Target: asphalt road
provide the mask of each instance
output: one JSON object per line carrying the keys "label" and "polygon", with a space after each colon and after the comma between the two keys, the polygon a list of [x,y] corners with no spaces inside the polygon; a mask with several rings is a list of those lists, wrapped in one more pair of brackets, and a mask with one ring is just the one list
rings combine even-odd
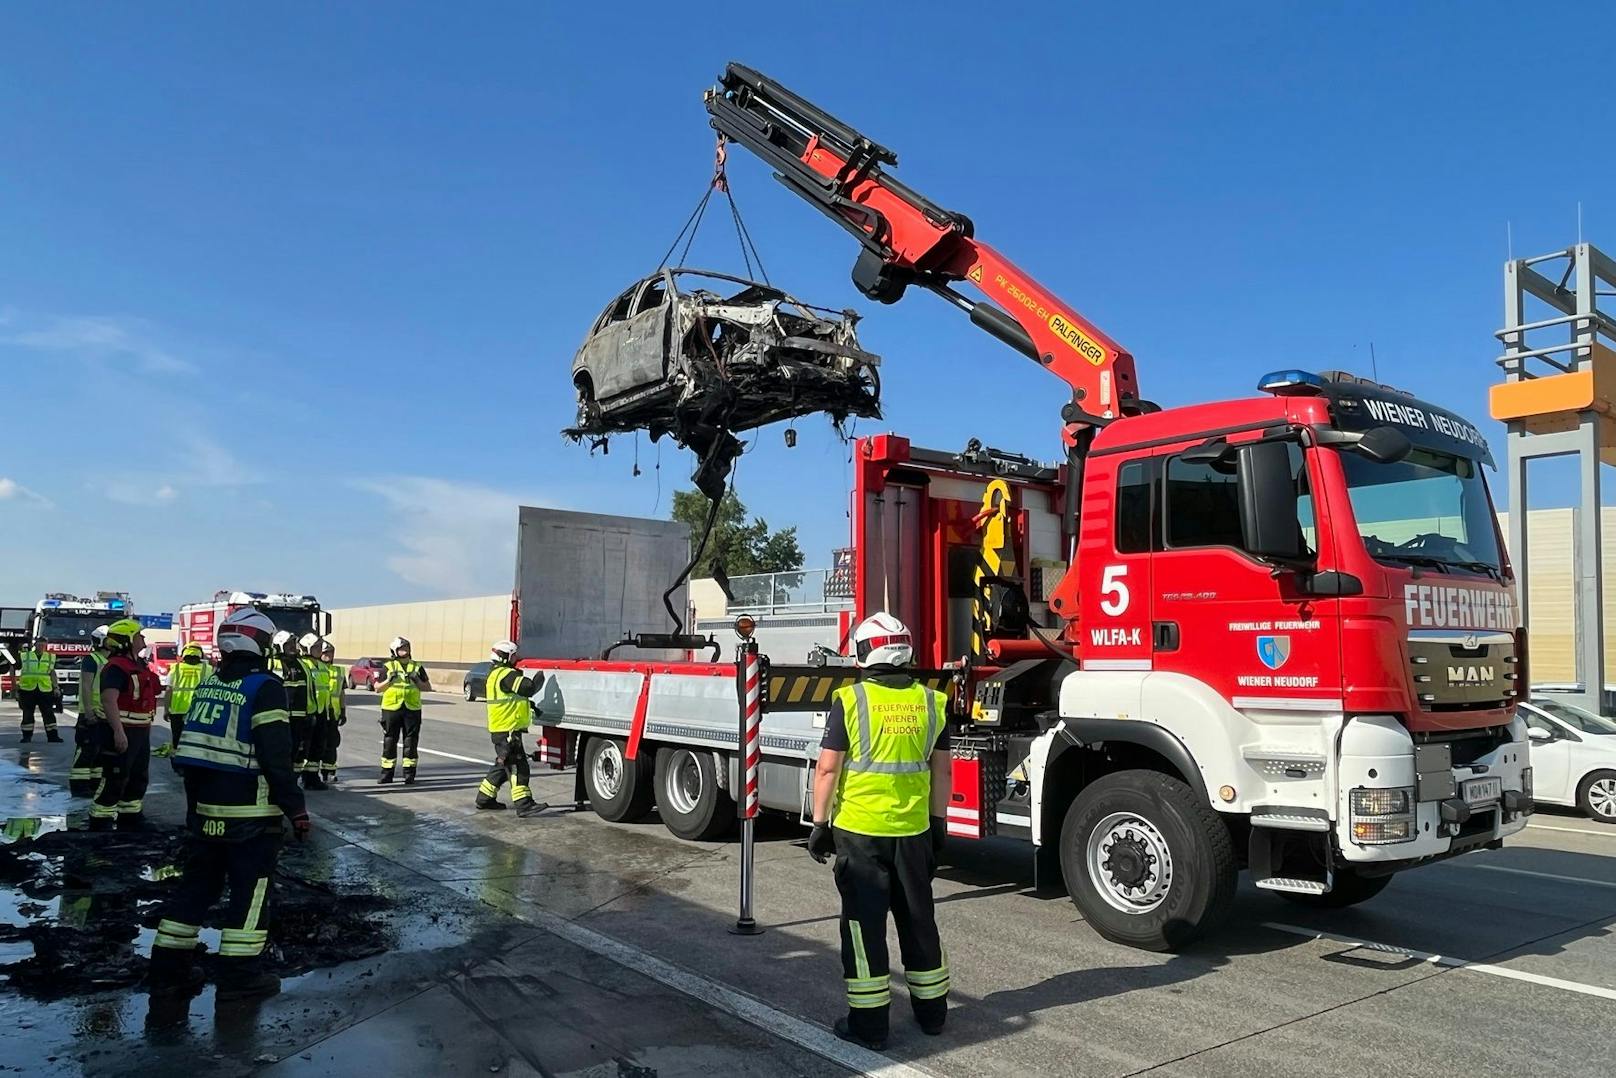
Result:
{"label": "asphalt road", "polygon": [[[1014,843],[951,844],[937,885],[939,915],[953,973],[953,1011],[944,1037],[924,1038],[898,1009],[886,1058],[854,1068],[893,1076],[920,1071],[935,1074],[1411,1075],[1596,1073],[1608,1068],[1616,998],[1616,831],[1566,813],[1544,812],[1507,848],[1405,873],[1378,897],[1352,910],[1319,914],[1243,886],[1233,923],[1219,935],[1177,955],[1151,955],[1108,943],[1088,928],[1064,894],[1034,890],[1026,848]],[[309,795],[317,823],[394,864],[580,943],[601,970],[619,962],[811,1046],[843,1008],[834,923],[838,905],[828,869],[807,858],[797,826],[773,820],[760,827],[756,910],[764,935],[732,936],[739,871],[736,846],[678,841],[655,822],[617,826],[571,810],[572,774],[536,774],[536,791],[559,808],[528,821],[471,808],[489,749],[480,706],[436,695],[427,701],[419,783],[409,788],[374,784],[380,741],[373,696],[355,694],[342,750],[343,778],[338,790]],[[15,738],[14,711],[0,716],[0,740]]]}

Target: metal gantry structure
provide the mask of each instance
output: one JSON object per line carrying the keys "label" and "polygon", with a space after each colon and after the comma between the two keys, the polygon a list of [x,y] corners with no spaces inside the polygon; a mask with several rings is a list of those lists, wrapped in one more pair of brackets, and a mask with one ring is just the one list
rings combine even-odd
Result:
{"label": "metal gantry structure", "polygon": [[1498,360],[1506,381],[1491,390],[1491,415],[1507,425],[1507,449],[1511,502],[1509,537],[1518,586],[1521,622],[1531,627],[1528,466],[1537,459],[1574,456],[1577,462],[1579,489],[1573,536],[1574,608],[1572,612],[1579,704],[1601,712],[1606,681],[1602,529],[1602,465],[1616,462],[1616,261],[1587,243],[1547,254],[1508,261],[1505,268],[1505,322],[1496,335],[1505,348]]}

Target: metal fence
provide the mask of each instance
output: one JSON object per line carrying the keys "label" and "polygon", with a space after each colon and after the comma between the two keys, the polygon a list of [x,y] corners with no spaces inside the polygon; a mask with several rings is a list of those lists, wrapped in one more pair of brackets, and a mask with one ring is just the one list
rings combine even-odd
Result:
{"label": "metal fence", "polygon": [[788,572],[745,575],[731,578],[729,582],[733,601],[727,604],[729,612],[763,614],[825,612],[841,611],[852,607],[851,595],[842,575],[834,568]]}

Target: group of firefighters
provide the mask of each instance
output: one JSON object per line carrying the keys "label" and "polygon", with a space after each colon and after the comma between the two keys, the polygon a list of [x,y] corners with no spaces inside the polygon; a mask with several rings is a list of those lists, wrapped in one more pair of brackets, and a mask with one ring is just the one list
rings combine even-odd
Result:
{"label": "group of firefighters", "polygon": [[[201,987],[193,964],[204,914],[228,888],[229,900],[220,939],[219,998],[251,998],[279,991],[279,978],[263,966],[272,883],[286,817],[300,842],[312,831],[303,791],[327,789],[334,782],[347,676],[329,643],[311,632],[298,639],[249,606],[232,612],[215,629],[220,665],[209,666],[199,644],[185,645],[163,698],[172,732],[167,752],[185,782],[190,847],[178,887],[163,912],[153,949],[150,982],[154,997],[185,1002]],[[835,856],[835,883],[841,896],[840,943],[848,1013],[834,1024],[838,1037],[880,1050],[888,1039],[891,993],[886,921],[894,920],[914,1018],[924,1033],[936,1035],[944,1028],[951,975],[936,924],[931,884],[944,836],[950,784],[945,696],[912,677],[913,647],[907,628],[886,614],[875,614],[858,625],[853,638],[861,679],[834,693],[815,772],[809,854],[821,863]],[[124,618],[94,631],[94,649],[81,664],[80,712],[70,784],[74,794],[92,796],[89,830],[140,829],[160,681],[143,659],[140,623]],[[492,646],[485,692],[494,764],[478,788],[477,809],[505,809],[496,796],[507,780],[518,816],[533,816],[548,807],[533,799],[524,736],[543,674],[516,668],[517,645],[501,640]],[[405,785],[415,780],[425,671],[411,656],[408,640],[394,638],[380,689],[383,737],[380,783],[390,783],[401,758]],[[53,710],[39,698],[56,694],[54,658],[36,641],[18,664],[24,740],[31,738],[34,710],[42,709],[48,738],[58,742]]]}

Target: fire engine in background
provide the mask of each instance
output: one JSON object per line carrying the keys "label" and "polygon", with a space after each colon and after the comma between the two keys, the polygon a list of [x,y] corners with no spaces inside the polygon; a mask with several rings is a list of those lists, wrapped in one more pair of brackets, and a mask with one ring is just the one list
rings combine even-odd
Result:
{"label": "fire engine in background", "polygon": [[[92,649],[91,634],[95,628],[122,617],[133,616],[134,610],[129,594],[122,592],[98,591],[92,599],[65,593],[49,593],[31,610],[22,639],[23,646],[36,637],[43,637],[46,649],[57,656],[57,680],[64,704],[71,705],[78,699],[79,660]],[[0,686],[9,695],[15,692],[14,675],[0,677]],[[7,648],[16,654],[16,646],[8,643]]]}
{"label": "fire engine in background", "polygon": [[[937,206],[886,175],[896,156],[758,73],[732,64],[706,102],[718,132],[764,157],[783,182],[860,240],[854,283],[872,300],[896,302],[912,284],[936,292],[982,328],[1062,379],[1071,391],[1062,411],[1065,459],[1052,465],[973,445],[961,454],[923,450],[892,434],[856,439],[853,449],[854,616],[888,611],[912,629],[919,679],[952,690],[952,791],[946,829],[955,839],[1022,838],[1035,848],[1040,878],[1060,878],[1094,929],[1116,941],[1156,950],[1180,947],[1229,913],[1242,867],[1258,887],[1313,906],[1345,906],[1376,896],[1397,871],[1498,844],[1527,824],[1533,788],[1525,724],[1514,712],[1529,683],[1511,570],[1482,473],[1492,456],[1474,424],[1397,390],[1346,376],[1283,370],[1260,379],[1258,397],[1162,409],[1140,398],[1131,354],[974,236],[970,219]],[[738,778],[735,664],[614,660],[522,660],[543,672],[541,759],[558,766],[577,753],[580,790],[607,819],[635,819],[655,807],[682,837],[717,838],[733,819]],[[831,692],[857,672],[776,655],[763,676],[760,804],[799,815],[810,810],[814,759]],[[977,287],[999,304],[971,299],[953,286]]]}
{"label": "fire engine in background", "polygon": [[176,614],[175,625],[179,647],[195,642],[202,646],[210,661],[217,663],[220,657],[215,641],[215,627],[234,611],[250,605],[269,617],[277,629],[291,632],[295,638],[312,631],[322,636],[330,634],[331,618],[313,595],[219,590],[210,601],[183,605]]}

